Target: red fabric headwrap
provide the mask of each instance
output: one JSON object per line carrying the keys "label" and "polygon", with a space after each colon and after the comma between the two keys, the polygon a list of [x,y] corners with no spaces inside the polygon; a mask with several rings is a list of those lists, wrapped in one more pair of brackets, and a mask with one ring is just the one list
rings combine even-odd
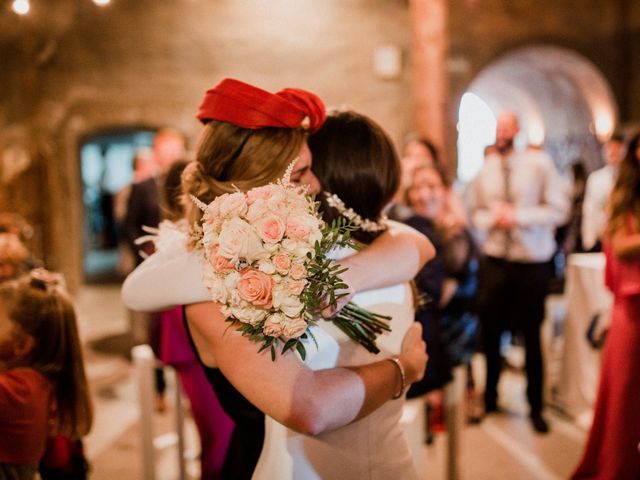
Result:
{"label": "red fabric headwrap", "polygon": [[320,98],[311,92],[299,89],[286,89],[274,94],[234,79],[225,79],[217,85],[206,92],[196,117],[203,123],[212,120],[224,121],[243,128],[254,129],[269,127],[287,128],[308,127],[310,132],[316,131],[322,124],[326,116],[324,104]]}

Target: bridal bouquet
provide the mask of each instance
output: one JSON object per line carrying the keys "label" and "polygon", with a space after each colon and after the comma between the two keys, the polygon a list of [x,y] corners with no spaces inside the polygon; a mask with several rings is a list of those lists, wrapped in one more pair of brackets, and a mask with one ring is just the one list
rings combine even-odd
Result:
{"label": "bridal bouquet", "polygon": [[[194,239],[203,250],[205,259],[204,280],[213,300],[222,305],[221,312],[249,339],[260,344],[260,352],[269,348],[274,361],[277,347],[282,344],[281,354],[295,348],[304,360],[306,351],[302,340],[313,336],[308,327],[317,322],[321,310],[328,304],[334,305],[348,286],[340,280],[340,274],[346,270],[333,262],[327,255],[333,249],[343,247],[355,247],[349,235],[354,228],[345,217],[328,224],[323,222],[316,203],[306,192],[306,187],[294,185],[290,181],[291,166],[283,178],[277,182],[249,190],[221,195],[208,205],[192,197],[197,206],[204,212],[201,223],[192,228]],[[387,322],[391,318],[373,313],[349,302],[331,321],[347,335],[371,352],[378,353],[375,341],[377,334],[389,330]]]}

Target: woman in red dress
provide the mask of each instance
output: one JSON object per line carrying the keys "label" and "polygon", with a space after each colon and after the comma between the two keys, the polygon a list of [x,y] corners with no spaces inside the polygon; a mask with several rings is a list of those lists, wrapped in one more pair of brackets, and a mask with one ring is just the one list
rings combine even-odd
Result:
{"label": "woman in red dress", "polygon": [[598,479],[635,480],[640,479],[640,251],[640,134],[636,134],[630,143],[627,154],[621,165],[618,178],[610,200],[607,239],[604,250],[607,256],[606,281],[614,296],[614,302],[611,325],[604,349],[600,383],[593,422],[582,461],[573,475],[572,479]]}

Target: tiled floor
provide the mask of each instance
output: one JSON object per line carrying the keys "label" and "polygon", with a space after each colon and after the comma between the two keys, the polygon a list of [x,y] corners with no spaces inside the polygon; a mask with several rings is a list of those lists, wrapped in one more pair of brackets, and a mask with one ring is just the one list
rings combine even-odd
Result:
{"label": "tiled floor", "polygon": [[[78,292],[76,299],[82,337],[87,347],[86,356],[87,368],[96,407],[96,418],[93,431],[86,440],[87,453],[93,468],[91,478],[97,480],[125,480],[142,478],[141,440],[137,394],[132,367],[127,355],[130,343],[128,315],[121,303],[118,286],[85,286]],[[586,433],[549,410],[547,415],[551,422],[551,433],[543,436],[535,434],[530,427],[524,395],[525,379],[520,372],[506,371],[501,382],[500,399],[505,412],[488,418],[478,425],[465,425],[461,428],[458,441],[459,451],[457,462],[458,478],[467,480],[512,479],[566,479],[579,460]],[[156,471],[159,479],[178,479],[178,473],[174,437],[171,433],[173,426],[173,409],[171,403],[167,412],[155,415],[154,424],[157,450],[156,459]],[[421,447],[425,469],[421,472],[422,478],[433,480],[447,479],[447,433],[437,433],[433,445]],[[197,442],[193,424],[187,420],[187,450],[192,459],[188,464],[190,478],[196,478],[197,468]],[[478,357],[475,370],[482,378],[482,360]]]}

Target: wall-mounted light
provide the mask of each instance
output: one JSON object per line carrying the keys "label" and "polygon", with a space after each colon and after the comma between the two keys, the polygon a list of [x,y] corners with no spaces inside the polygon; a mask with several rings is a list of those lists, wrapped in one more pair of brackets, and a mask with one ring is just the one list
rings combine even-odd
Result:
{"label": "wall-mounted light", "polygon": [[99,6],[105,6],[109,4],[111,0],[93,0],[94,3]]}
{"label": "wall-mounted light", "polygon": [[13,4],[12,5],[12,9],[15,13],[20,15],[24,15],[28,13],[30,9],[29,0],[14,0]]}
{"label": "wall-mounted light", "polygon": [[373,53],[373,68],[374,72],[379,78],[386,79],[396,79],[400,77],[402,72],[402,52],[399,46],[393,45],[383,45],[376,48]]}

